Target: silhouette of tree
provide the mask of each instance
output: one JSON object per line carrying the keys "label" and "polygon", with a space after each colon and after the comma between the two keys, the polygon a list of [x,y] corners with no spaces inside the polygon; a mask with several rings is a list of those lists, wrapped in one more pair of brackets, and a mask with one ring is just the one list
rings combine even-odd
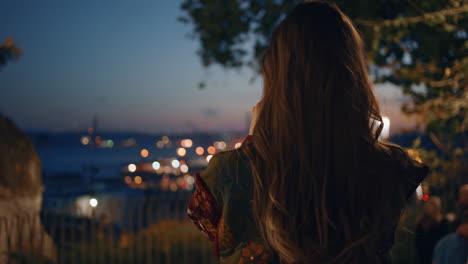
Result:
{"label": "silhouette of tree", "polygon": [[0,45],[0,68],[5,65],[6,65],[8,61],[19,58],[21,54],[21,50],[16,47],[13,38],[9,37],[8,37],[5,43],[1,44]]}

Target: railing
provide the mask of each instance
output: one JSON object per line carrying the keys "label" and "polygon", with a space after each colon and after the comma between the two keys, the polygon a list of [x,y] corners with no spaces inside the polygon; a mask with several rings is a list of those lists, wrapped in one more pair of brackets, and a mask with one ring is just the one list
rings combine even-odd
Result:
{"label": "railing", "polygon": [[[126,199],[100,199],[96,206],[80,207],[80,201],[65,202],[54,201],[55,208],[47,208],[39,214],[19,214],[8,218],[0,218],[0,263],[13,264],[25,263],[30,264],[58,263],[75,264],[142,264],[217,263],[212,250],[212,245],[207,239],[186,217],[186,204],[190,193],[169,193],[156,196]],[[401,224],[397,231],[395,243],[391,253],[395,264],[414,263],[415,258],[414,245],[414,232],[415,220],[421,209],[420,203],[410,207],[402,217]]]}
{"label": "railing", "polygon": [[[0,228],[0,240],[3,236],[8,246],[0,246],[0,251],[9,253],[0,258],[0,263],[20,263],[37,264],[42,263],[91,264],[108,264],[159,263],[163,264],[176,263],[215,263],[212,247],[208,241],[185,216],[187,198],[186,194],[180,195],[174,194],[170,196],[147,197],[142,199],[117,199],[102,201],[92,209],[91,214],[87,215],[89,211],[77,209],[76,202],[56,203],[55,210],[45,210],[40,214],[33,215],[29,214],[19,215],[3,221],[10,223]],[[29,223],[37,223],[34,228]]]}

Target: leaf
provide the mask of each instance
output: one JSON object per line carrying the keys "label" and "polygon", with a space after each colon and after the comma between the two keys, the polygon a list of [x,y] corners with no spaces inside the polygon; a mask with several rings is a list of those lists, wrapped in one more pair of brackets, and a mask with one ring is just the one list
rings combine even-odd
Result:
{"label": "leaf", "polygon": [[203,89],[206,88],[206,83],[204,81],[200,81],[202,82],[199,82],[198,87],[201,91]]}
{"label": "leaf", "polygon": [[420,147],[421,143],[421,139],[422,138],[418,137],[413,141],[412,148],[416,148],[415,149]]}

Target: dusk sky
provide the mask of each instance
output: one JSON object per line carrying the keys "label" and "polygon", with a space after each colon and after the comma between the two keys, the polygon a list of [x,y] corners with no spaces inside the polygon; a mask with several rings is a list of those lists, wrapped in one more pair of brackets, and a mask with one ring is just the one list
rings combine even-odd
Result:
{"label": "dusk sky", "polygon": [[[25,129],[63,131],[84,129],[90,125],[93,118],[97,114],[100,128],[110,131],[164,132],[245,130],[247,113],[260,97],[262,84],[260,77],[253,83],[248,82],[254,74],[247,69],[241,72],[224,70],[218,67],[213,67],[207,70],[202,67],[196,53],[198,42],[187,37],[192,27],[178,22],[177,18],[182,15],[179,0],[84,0],[80,1],[64,0],[16,0],[3,2],[0,11],[0,42],[4,42],[8,36],[12,36],[23,53],[20,59],[7,64],[0,72],[0,111],[10,117]],[[399,114],[399,103],[403,100],[399,90],[388,86],[383,86],[376,88],[383,112],[392,119],[392,133],[403,127],[412,126],[412,122]],[[201,91],[197,86],[200,81],[207,81],[207,87]]]}

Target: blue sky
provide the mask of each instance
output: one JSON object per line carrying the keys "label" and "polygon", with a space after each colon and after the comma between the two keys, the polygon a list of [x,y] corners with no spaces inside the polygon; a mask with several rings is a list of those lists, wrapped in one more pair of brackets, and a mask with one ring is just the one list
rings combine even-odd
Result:
{"label": "blue sky", "polygon": [[[199,42],[186,38],[192,27],[176,21],[181,14],[179,0],[40,0],[12,0],[3,2],[0,11],[0,41],[6,40],[7,36],[12,36],[24,53],[20,59],[7,65],[0,73],[0,111],[12,118],[24,128],[40,130],[79,130],[89,126],[94,115],[98,116],[100,125],[104,130],[153,132],[245,130],[247,112],[260,97],[262,84],[260,77],[253,83],[248,82],[254,74],[248,70],[240,72],[224,70],[216,66],[207,70],[202,67],[196,54]],[[388,112],[392,112],[398,124],[404,122],[397,110],[402,96],[394,89],[386,87],[377,92]],[[207,81],[207,87],[201,90],[196,87],[201,80]]]}

